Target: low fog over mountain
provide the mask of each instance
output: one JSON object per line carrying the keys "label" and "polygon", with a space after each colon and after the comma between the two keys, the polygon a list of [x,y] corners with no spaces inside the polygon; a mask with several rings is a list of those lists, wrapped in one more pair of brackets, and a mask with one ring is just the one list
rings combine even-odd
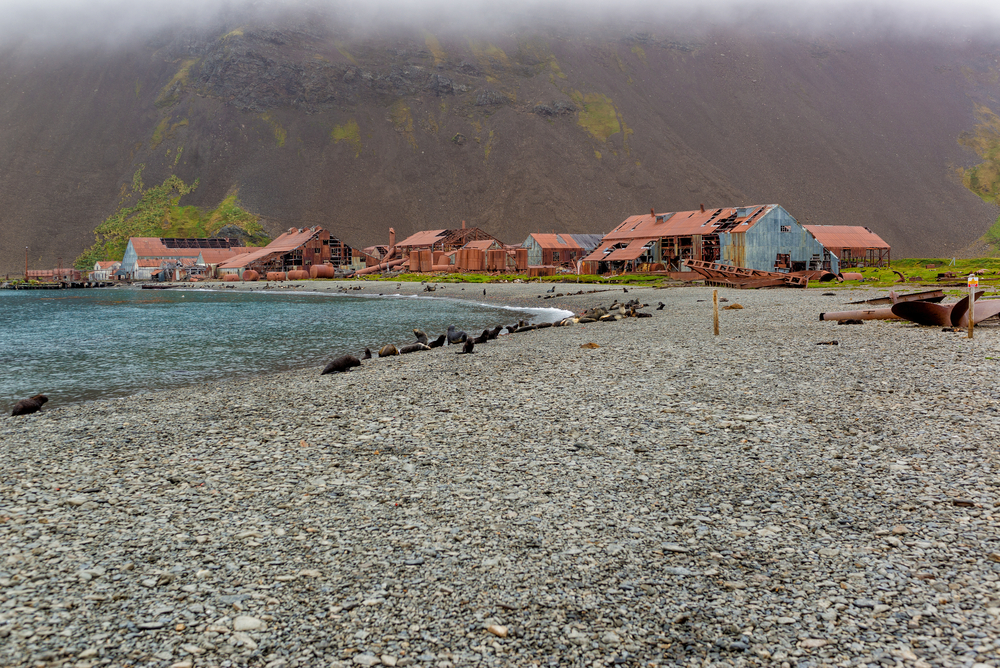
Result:
{"label": "low fog over mountain", "polygon": [[627,3],[486,5],[462,3],[199,3],[184,1],[133,6],[120,2],[6,5],[0,27],[0,273],[20,273],[28,245],[32,267],[66,264],[92,242],[94,228],[120,207],[135,202],[138,178],[146,188],[174,175],[196,187],[180,203],[212,208],[232,193],[274,233],[292,226],[323,225],[355,247],[385,241],[390,225],[401,235],[425,228],[479,225],[508,242],[521,242],[530,231],[604,232],[634,213],[753,203],[780,203],[803,223],[868,225],[893,245],[893,256],[951,254],[980,238],[994,225],[1000,134],[1000,45],[997,8],[991,3],[909,4],[905,11],[886,5],[717,3],[696,10],[684,5]]}

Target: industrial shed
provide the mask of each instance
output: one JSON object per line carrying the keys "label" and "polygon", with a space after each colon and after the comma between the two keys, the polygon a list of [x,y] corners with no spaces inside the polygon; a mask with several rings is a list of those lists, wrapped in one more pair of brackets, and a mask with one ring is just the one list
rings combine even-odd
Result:
{"label": "industrial shed", "polygon": [[830,252],[838,257],[841,268],[860,267],[886,267],[890,265],[891,251],[889,244],[868,228],[863,226],[817,225],[807,225],[803,227],[811,234]]}
{"label": "industrial shed", "polygon": [[270,272],[285,272],[295,269],[307,270],[314,265],[330,264],[335,267],[351,264],[353,251],[350,247],[335,238],[331,238],[328,231],[319,227],[297,229],[291,228],[265,247],[236,257],[219,265],[218,270],[221,277],[227,274],[236,274],[241,277],[244,271],[251,269],[263,276]]}
{"label": "industrial shed", "polygon": [[495,242],[499,247],[503,247],[503,243],[493,236],[477,227],[466,227],[463,220],[461,229],[452,229],[430,230],[418,232],[395,244],[397,249],[406,255],[416,250],[425,250],[449,252],[458,250],[464,247],[469,243],[475,241],[486,241]]}
{"label": "industrial shed", "polygon": [[535,266],[561,266],[575,269],[577,261],[585,257],[601,244],[602,238],[599,234],[551,234],[531,233],[520,246],[528,250],[528,265]]}
{"label": "industrial shed", "polygon": [[[147,278],[145,269],[137,272],[137,262],[141,260],[149,261],[178,260],[185,258],[197,259],[203,250],[211,250],[232,255],[238,253],[235,249],[242,248],[240,240],[231,238],[172,238],[132,237],[127,244],[121,264],[122,270],[134,278],[140,278],[139,274]],[[155,265],[142,265],[147,268]]]}
{"label": "industrial shed", "polygon": [[771,204],[666,213],[650,213],[630,217],[602,238],[601,245],[584,258],[587,273],[603,273],[609,271],[686,271],[684,260],[696,260],[765,271],[827,270],[835,273],[839,272],[839,260],[778,204]]}

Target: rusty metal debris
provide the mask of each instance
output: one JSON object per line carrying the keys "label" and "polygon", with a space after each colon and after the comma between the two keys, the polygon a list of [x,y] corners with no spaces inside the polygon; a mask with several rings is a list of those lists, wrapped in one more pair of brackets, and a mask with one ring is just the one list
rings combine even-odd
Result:
{"label": "rusty metal debris", "polygon": [[888,296],[852,302],[852,304],[870,304],[874,305],[889,304],[912,301],[941,302],[945,296],[943,290],[937,289],[924,291],[904,294],[898,294],[893,291],[890,292]]}
{"label": "rusty metal debris", "polygon": [[826,312],[820,314],[820,320],[836,320],[840,321],[851,320],[881,320],[902,319],[902,317],[893,313],[891,308],[885,308],[881,309],[874,309],[834,312]]}
{"label": "rusty metal debris", "polygon": [[[820,313],[820,320],[829,320],[846,321],[850,320],[901,319],[927,326],[953,327],[968,328],[969,296],[964,297],[956,302],[946,304],[936,303],[943,299],[943,294],[939,291],[928,291],[923,293],[912,293],[908,295],[896,295],[890,292],[890,298],[896,300],[892,307],[886,308],[824,313]],[[975,294],[974,325],[994,316],[1000,315],[1000,300],[979,300],[986,292],[980,291]]]}
{"label": "rusty metal debris", "polygon": [[789,287],[807,287],[809,278],[805,276],[785,273],[770,272],[726,265],[715,262],[688,259],[684,261],[684,265],[703,276],[707,286],[740,288]]}

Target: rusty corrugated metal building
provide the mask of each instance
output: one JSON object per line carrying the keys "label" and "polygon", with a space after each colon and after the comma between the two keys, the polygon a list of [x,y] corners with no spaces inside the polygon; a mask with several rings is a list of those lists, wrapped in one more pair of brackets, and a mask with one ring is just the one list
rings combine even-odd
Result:
{"label": "rusty corrugated metal building", "polygon": [[534,266],[558,266],[575,268],[577,260],[581,260],[601,244],[602,237],[598,234],[581,234],[531,233],[520,246],[528,250],[528,264]]}
{"label": "rusty corrugated metal building", "polygon": [[828,270],[835,273],[839,271],[839,258],[827,249],[780,205],[771,204],[664,213],[654,213],[632,216],[603,237],[601,244],[584,259],[588,273],[602,273],[614,270],[648,271],[661,270],[676,272],[687,271],[682,262],[688,259],[727,264],[731,266],[770,271]]}
{"label": "rusty corrugated metal building", "polygon": [[839,258],[841,268],[858,267],[878,267],[889,266],[891,261],[891,250],[888,244],[868,228],[863,226],[820,225],[805,225],[804,228],[811,234],[828,250]]}
{"label": "rusty corrugated metal building", "polygon": [[245,270],[252,269],[262,276],[270,272],[285,272],[297,269],[307,271],[312,265],[330,264],[336,267],[351,263],[353,251],[349,246],[330,236],[328,231],[320,227],[302,228],[292,228],[264,247],[249,253],[239,255],[217,266],[220,276],[231,273],[241,276]]}

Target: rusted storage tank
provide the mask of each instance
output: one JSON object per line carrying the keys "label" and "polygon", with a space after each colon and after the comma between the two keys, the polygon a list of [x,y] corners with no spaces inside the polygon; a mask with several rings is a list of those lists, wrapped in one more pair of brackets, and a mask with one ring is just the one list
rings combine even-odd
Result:
{"label": "rusted storage tank", "polygon": [[853,272],[845,272],[841,274],[843,280],[852,280],[863,281],[864,277],[861,273]]}
{"label": "rusted storage tank", "polygon": [[420,272],[432,272],[432,253],[430,249],[424,249],[419,251]]}
{"label": "rusted storage tank", "polygon": [[433,251],[433,265],[444,265],[449,264],[448,257],[444,251]]}
{"label": "rusted storage tank", "polygon": [[255,281],[259,280],[260,276],[258,272],[252,269],[244,270],[242,277],[243,281]]}
{"label": "rusted storage tank", "polygon": [[517,271],[522,272],[527,270],[528,266],[528,249],[524,248],[517,248],[515,251],[515,264]]}
{"label": "rusted storage tank", "polygon": [[286,280],[285,272],[267,272],[266,277],[266,281],[282,281]]}
{"label": "rusted storage tank", "polygon": [[293,270],[288,272],[287,273],[287,280],[306,280],[310,278],[310,272],[303,270]]}
{"label": "rusted storage tank", "polygon": [[311,266],[309,270],[309,276],[314,279],[319,278],[324,278],[329,279],[335,277],[335,271],[332,265],[321,264]]}
{"label": "rusted storage tank", "polygon": [[409,268],[411,272],[420,272],[420,258],[418,249],[410,252],[409,259]]}
{"label": "rusted storage tank", "polygon": [[227,282],[232,282],[239,281],[240,279],[239,275],[234,273],[227,273],[222,276],[222,281]]}
{"label": "rusted storage tank", "polygon": [[454,267],[449,264],[443,264],[439,265],[432,265],[432,271],[437,272],[449,272],[453,271]]}

